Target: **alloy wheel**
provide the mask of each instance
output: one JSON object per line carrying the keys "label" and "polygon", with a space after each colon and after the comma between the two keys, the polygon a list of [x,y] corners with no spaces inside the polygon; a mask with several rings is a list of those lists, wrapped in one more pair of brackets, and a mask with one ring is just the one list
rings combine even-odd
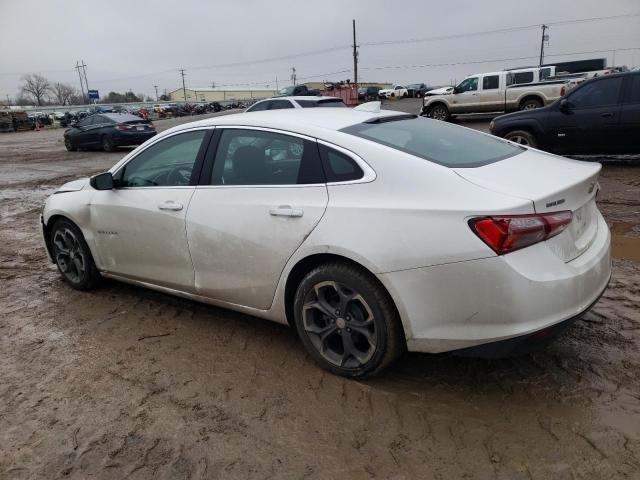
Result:
{"label": "alloy wheel", "polygon": [[55,252],[55,259],[62,273],[73,283],[77,283],[81,282],[84,276],[86,263],[84,253],[81,245],[74,233],[69,228],[61,228],[56,231],[53,237],[53,241]]}
{"label": "alloy wheel", "polygon": [[530,145],[528,140],[526,137],[519,135],[515,135],[507,139],[513,142],[518,144],[527,146]]}
{"label": "alloy wheel", "polygon": [[438,120],[446,120],[447,116],[448,116],[447,112],[445,108],[440,106],[435,106],[431,111],[431,118]]}
{"label": "alloy wheel", "polygon": [[303,327],[310,341],[321,356],[333,365],[344,368],[359,368],[370,360],[376,351],[377,337],[376,327],[372,310],[362,296],[357,292],[344,284],[333,281],[323,281],[314,285],[305,298],[302,310]]}

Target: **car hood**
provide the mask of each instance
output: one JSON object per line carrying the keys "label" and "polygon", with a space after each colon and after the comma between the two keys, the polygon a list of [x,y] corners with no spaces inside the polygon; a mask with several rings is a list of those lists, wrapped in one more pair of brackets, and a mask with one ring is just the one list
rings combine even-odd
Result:
{"label": "car hood", "polygon": [[59,193],[79,191],[89,186],[89,180],[91,180],[87,177],[67,182],[57,189],[55,193]]}

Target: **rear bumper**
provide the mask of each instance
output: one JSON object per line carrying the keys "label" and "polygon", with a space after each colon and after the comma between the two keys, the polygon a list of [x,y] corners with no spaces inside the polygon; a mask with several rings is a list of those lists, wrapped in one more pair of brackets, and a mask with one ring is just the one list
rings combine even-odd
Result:
{"label": "rear bumper", "polygon": [[390,292],[399,310],[405,331],[408,350],[435,353],[458,350],[529,335],[581,315],[595,302],[606,288],[611,274],[609,229],[598,211],[598,231],[589,249],[572,261],[565,264],[544,242],[506,255],[475,260],[381,274],[377,276]]}

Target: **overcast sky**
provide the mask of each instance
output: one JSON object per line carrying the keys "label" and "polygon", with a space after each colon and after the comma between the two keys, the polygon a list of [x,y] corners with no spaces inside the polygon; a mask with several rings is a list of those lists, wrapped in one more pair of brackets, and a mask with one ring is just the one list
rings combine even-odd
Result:
{"label": "overcast sky", "polygon": [[[540,45],[540,23],[551,23],[546,61],[606,57],[617,64],[640,65],[640,16],[588,22],[556,24],[568,20],[640,13],[640,0],[531,0],[524,2],[509,0],[462,1],[454,0],[355,1],[321,0],[317,2],[269,0],[198,1],[190,0],[69,1],[0,0],[0,97],[17,95],[24,73],[41,73],[53,81],[67,82],[79,88],[78,74],[74,68],[77,60],[86,61],[89,86],[101,92],[130,90],[154,95],[153,85],[158,85],[160,93],[182,87],[178,68],[185,68],[187,87],[225,86],[242,89],[247,82],[259,88],[288,85],[292,66],[301,81],[353,79],[351,19],[356,19],[360,57],[359,74],[362,81],[409,83],[448,84],[469,74],[537,63]],[[468,34],[523,26],[531,28],[478,35]],[[373,45],[366,43],[415,39],[422,41]],[[601,52],[566,55],[567,53],[597,51]],[[432,37],[451,37],[425,41]]]}

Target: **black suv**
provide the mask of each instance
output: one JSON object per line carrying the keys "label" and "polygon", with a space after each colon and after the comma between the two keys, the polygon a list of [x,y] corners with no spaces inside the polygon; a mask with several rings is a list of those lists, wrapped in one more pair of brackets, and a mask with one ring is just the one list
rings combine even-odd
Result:
{"label": "black suv", "polygon": [[521,144],[560,154],[617,154],[640,153],[640,72],[628,72],[597,77],[581,84],[565,96],[547,107],[517,112],[500,116],[493,120],[490,125],[490,130],[493,134]]}
{"label": "black suv", "polygon": [[426,92],[431,89],[425,84],[423,83],[413,84],[407,85],[408,96],[412,98],[422,98]]}
{"label": "black suv", "polygon": [[378,93],[381,88],[374,86],[369,86],[367,87],[360,87],[358,90],[358,99],[367,101],[368,100],[378,100]]}

